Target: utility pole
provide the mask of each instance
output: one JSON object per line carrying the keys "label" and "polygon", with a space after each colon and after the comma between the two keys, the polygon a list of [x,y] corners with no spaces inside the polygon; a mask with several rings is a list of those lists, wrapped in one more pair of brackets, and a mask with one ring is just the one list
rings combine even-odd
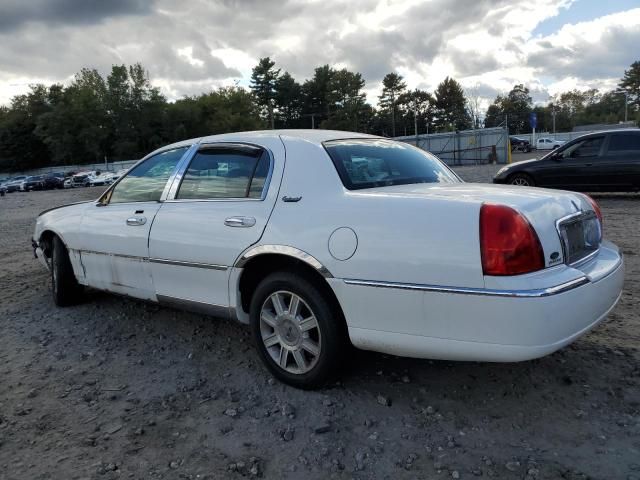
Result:
{"label": "utility pole", "polygon": [[392,107],[391,111],[392,123],[392,137],[395,137],[395,100],[396,99],[392,98]]}
{"label": "utility pole", "polygon": [[553,126],[553,130],[554,138],[555,140],[556,128],[556,113],[555,108],[554,108],[551,113],[552,113]]}
{"label": "utility pole", "polygon": [[309,113],[307,114],[302,114],[303,117],[311,117],[311,129],[315,129],[315,116],[318,114],[314,113]]}
{"label": "utility pole", "polygon": [[417,148],[418,146],[418,128],[417,113],[417,109],[414,109],[414,130],[416,145]]}
{"label": "utility pole", "polygon": [[628,91],[626,90],[616,90],[615,93],[624,94],[625,98],[625,105],[624,122],[626,123],[628,120]]}

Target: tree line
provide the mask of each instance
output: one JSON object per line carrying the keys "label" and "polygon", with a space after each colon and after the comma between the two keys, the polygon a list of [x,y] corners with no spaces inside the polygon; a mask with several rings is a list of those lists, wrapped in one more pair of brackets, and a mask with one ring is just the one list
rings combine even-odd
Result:
{"label": "tree line", "polygon": [[624,73],[618,84],[618,89],[604,92],[594,89],[583,91],[576,89],[556,94],[547,105],[542,106],[533,104],[529,89],[522,84],[515,85],[507,95],[499,95],[489,107],[484,120],[485,127],[490,127],[507,124],[511,134],[530,133],[529,116],[531,112],[535,112],[537,117],[537,131],[558,132],[571,131],[575,125],[606,124],[616,124],[625,118],[625,101],[627,119],[640,126],[640,61],[636,61]]}
{"label": "tree line", "polygon": [[[560,94],[547,106],[534,106],[528,88],[518,84],[506,95],[497,97],[487,111],[483,123],[477,93],[465,90],[455,79],[447,77],[431,92],[420,89],[409,90],[402,76],[393,72],[386,75],[375,107],[368,102],[364,91],[366,82],[360,73],[325,65],[315,68],[312,76],[301,83],[277,66],[271,58],[265,56],[253,69],[248,89],[236,86],[222,88],[170,102],[150,81],[148,73],[141,64],[113,66],[108,75],[103,76],[95,69],[81,69],[69,85],[32,85],[28,93],[14,97],[8,106],[0,107],[0,171],[22,170],[55,165],[90,163],[138,158],[160,146],[183,139],[227,132],[273,128],[321,128],[356,131],[388,136],[409,135],[496,126],[508,119],[510,134],[528,131],[528,115],[532,110],[538,112],[538,129],[551,130],[551,118],[555,115],[556,131],[570,130],[575,124],[619,121],[625,97],[613,92],[573,91]],[[631,117],[640,120],[640,62],[635,62],[619,84],[629,93]]]}

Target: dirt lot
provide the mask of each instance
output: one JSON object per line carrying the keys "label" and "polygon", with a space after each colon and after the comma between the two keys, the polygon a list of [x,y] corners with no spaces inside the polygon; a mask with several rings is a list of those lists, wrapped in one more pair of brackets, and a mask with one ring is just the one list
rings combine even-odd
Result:
{"label": "dirt lot", "polygon": [[[29,240],[37,213],[49,206],[98,196],[97,188],[67,191],[16,193],[0,198],[0,448],[0,479],[147,478],[378,478],[494,478],[640,479],[640,198],[636,195],[598,196],[605,215],[605,233],[624,250],[627,265],[626,292],[607,322],[571,346],[545,359],[515,364],[455,363],[405,359],[354,351],[338,384],[318,392],[301,392],[273,381],[261,365],[244,326],[93,292],[83,305],[60,310],[52,304],[48,275],[31,255]],[[462,177],[475,181],[491,178],[496,166],[459,168]]]}

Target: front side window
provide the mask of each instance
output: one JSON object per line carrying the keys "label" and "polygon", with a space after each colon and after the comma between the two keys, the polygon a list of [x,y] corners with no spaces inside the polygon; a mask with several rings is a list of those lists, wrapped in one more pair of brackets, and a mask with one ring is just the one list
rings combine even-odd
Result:
{"label": "front side window", "polygon": [[184,175],[182,182],[176,195],[176,199],[212,199],[235,198],[261,198],[268,172],[270,163],[269,156],[266,151],[258,147],[248,146],[217,146],[205,147],[197,152]]}
{"label": "front side window", "polygon": [[118,203],[159,201],[166,184],[169,178],[175,169],[179,161],[189,147],[182,147],[176,149],[163,152],[153,156],[135,167],[123,178],[119,181],[113,189],[108,192],[104,203]]}
{"label": "front side window", "polygon": [[572,158],[597,157],[599,153],[605,136],[599,136],[586,139],[578,142],[565,150],[564,157],[570,156]]}
{"label": "front side window", "polygon": [[608,148],[609,152],[616,153],[625,153],[633,151],[640,152],[640,135],[631,133],[619,133],[611,135],[610,143]]}
{"label": "front side window", "polygon": [[435,157],[424,151],[404,143],[381,139],[349,139],[324,142],[324,145],[345,187],[351,190],[404,184],[427,183],[459,183],[460,181],[452,172]]}

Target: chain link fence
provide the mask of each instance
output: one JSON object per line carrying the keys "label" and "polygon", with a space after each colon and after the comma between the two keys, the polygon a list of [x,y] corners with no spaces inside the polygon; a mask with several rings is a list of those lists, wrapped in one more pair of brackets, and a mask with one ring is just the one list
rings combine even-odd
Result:
{"label": "chain link fence", "polygon": [[501,127],[441,133],[397,137],[393,139],[414,145],[435,155],[449,165],[475,165],[491,163],[507,163],[509,146],[507,129]]}

